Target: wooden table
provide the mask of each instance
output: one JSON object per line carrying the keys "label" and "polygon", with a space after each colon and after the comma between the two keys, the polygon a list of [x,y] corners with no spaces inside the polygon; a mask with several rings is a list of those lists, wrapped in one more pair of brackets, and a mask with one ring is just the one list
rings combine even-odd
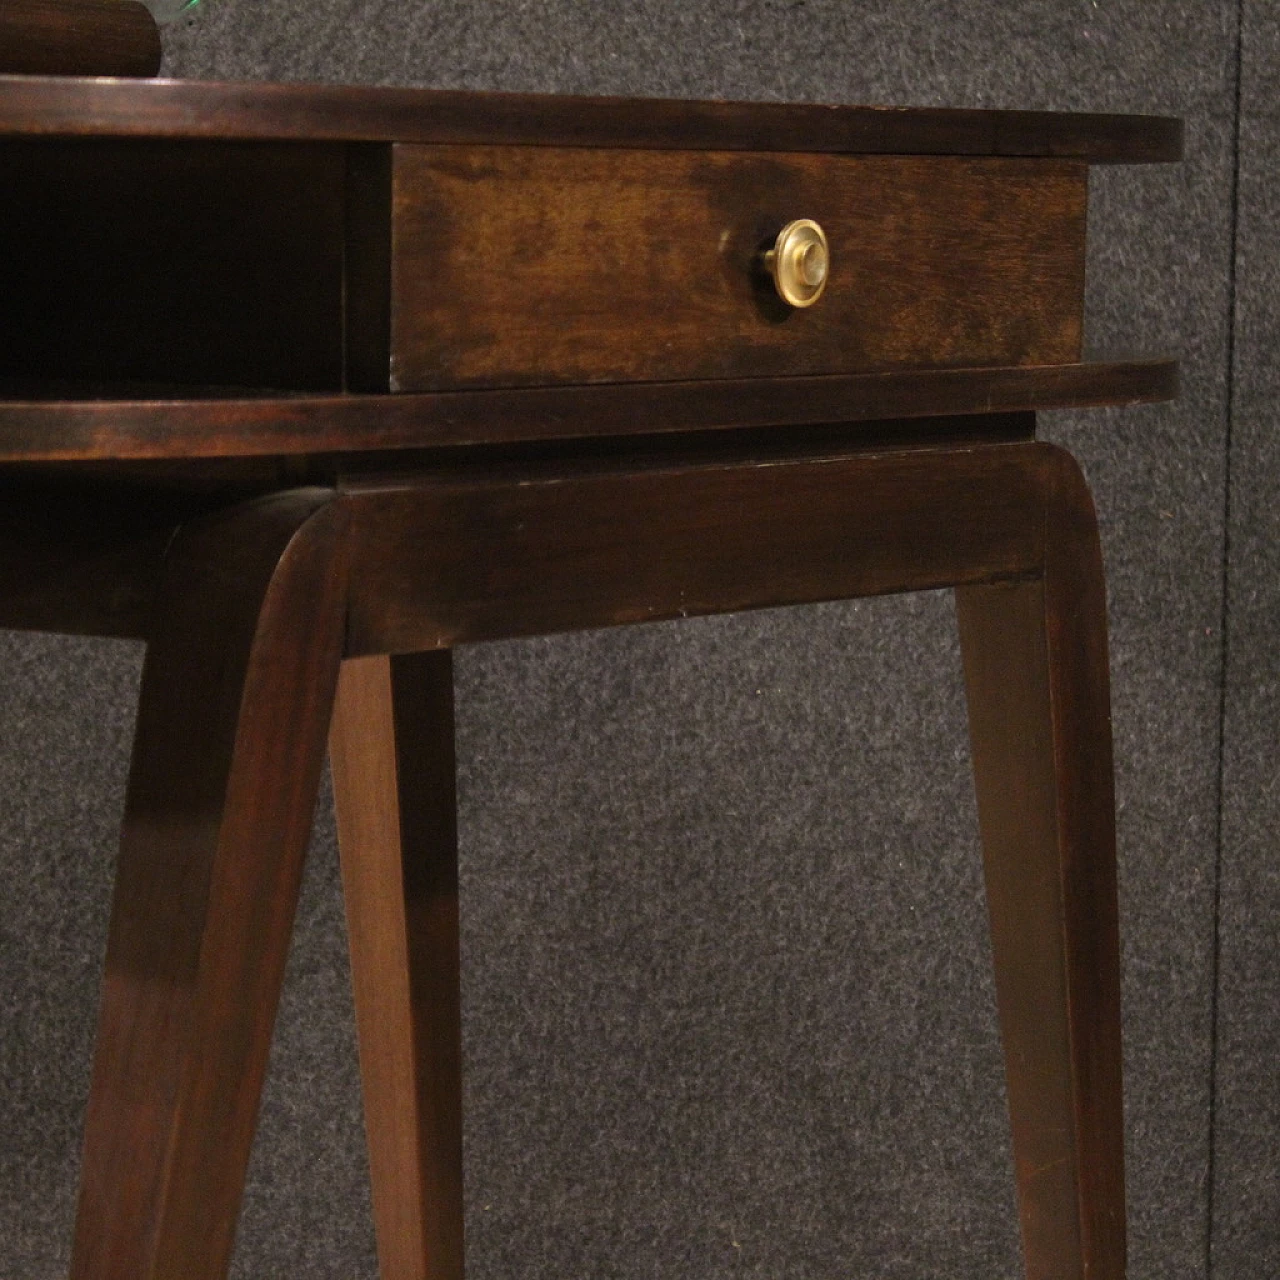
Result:
{"label": "wooden table", "polygon": [[[957,588],[1027,1276],[1114,1280],[1125,1272],[1119,977],[1104,587],[1094,512],[1080,469],[1062,449],[1033,440],[1036,410],[1165,399],[1176,391],[1171,361],[1081,362],[1087,166],[1179,157],[1177,121],[1093,116],[599,100],[271,86],[0,78],[0,470],[0,625],[148,641],[106,962],[72,1269],[75,1280],[213,1280],[227,1269],[327,734],[335,778],[382,1275],[395,1280],[459,1280],[462,1267],[461,1120],[451,649],[470,641],[937,587]],[[780,230],[797,219],[820,224],[830,250],[789,259],[815,304],[785,302]]]}

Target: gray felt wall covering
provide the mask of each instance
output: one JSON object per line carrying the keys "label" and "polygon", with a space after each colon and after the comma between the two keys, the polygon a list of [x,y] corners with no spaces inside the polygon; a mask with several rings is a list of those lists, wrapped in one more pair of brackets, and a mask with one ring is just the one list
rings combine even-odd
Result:
{"label": "gray felt wall covering", "polygon": [[1280,511],[1276,499],[1280,460],[1280,121],[1280,16],[1271,0],[1247,0],[1244,20],[1233,418],[1231,447],[1229,611],[1223,817],[1214,1201],[1214,1274],[1228,1280],[1280,1275],[1280,863],[1275,832],[1280,823],[1277,749],[1280,719]]}
{"label": "gray felt wall covering", "polygon": [[[940,594],[469,648],[458,659],[469,1274],[474,1280],[1014,1277],[1020,1266],[952,603]],[[1184,358],[1184,395],[1174,406],[1045,418],[1044,432],[1075,450],[1096,489],[1109,567],[1124,937],[1131,1276],[1179,1280],[1207,1275],[1233,210],[1238,38],[1236,1],[1050,0],[999,5],[952,0],[880,5],[845,0],[435,3],[361,0],[209,0],[195,18],[167,32],[167,70],[179,76],[327,80],[551,91],[1166,112],[1188,118],[1188,158],[1180,168],[1097,170],[1092,184],[1089,328],[1096,350],[1173,350]],[[80,1124],[139,652],[129,645],[1,637],[0,874],[10,889],[0,906],[0,1280],[53,1280],[65,1273]],[[1276,335],[1276,20],[1271,0],[1251,0],[1247,21],[1231,539],[1232,577],[1216,1144],[1217,1276],[1275,1276],[1280,1121],[1274,1087],[1280,882],[1267,866],[1278,658],[1266,641],[1277,603],[1275,512],[1267,505]],[[331,805],[320,807],[235,1263],[237,1277],[375,1277]]]}

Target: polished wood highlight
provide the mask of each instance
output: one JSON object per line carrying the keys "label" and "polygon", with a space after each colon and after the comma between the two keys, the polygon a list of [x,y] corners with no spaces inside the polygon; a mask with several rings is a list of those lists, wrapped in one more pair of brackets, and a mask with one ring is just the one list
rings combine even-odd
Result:
{"label": "polished wood highlight", "polygon": [[996,156],[1082,160],[1089,163],[1165,163],[1182,158],[1184,129],[1180,119],[1122,115],[726,102],[386,89],[317,85],[174,82],[113,84],[101,80],[14,80],[0,83],[0,134],[84,135],[471,144],[503,144],[687,150],[728,150],[871,154]]}
{"label": "polished wood highlight", "polygon": [[[388,1280],[463,1280],[462,1075],[452,648],[469,642],[901,591],[957,588],[1027,1280],[1123,1280],[1124,1220],[1118,933],[1104,598],[1095,516],[1079,469],[1063,450],[1033,441],[1035,411],[1163,400],[1177,392],[1177,365],[1165,359],[1080,363],[1087,164],[1177,160],[1183,126],[1160,118],[564,98],[281,85],[205,85],[0,75],[0,625],[145,638],[148,645],[110,929],[72,1262],[72,1280],[223,1280],[227,1272],[327,731],[333,761],[381,1270]],[[794,218],[821,218],[832,249],[827,293],[802,315],[784,309],[754,258]]]}
{"label": "polished wood highlight", "polygon": [[395,657],[377,656],[348,660],[342,665],[330,741],[360,1052],[381,1280],[463,1280],[462,1091],[452,654],[444,651]]}
{"label": "polished wood highlight", "polygon": [[277,495],[194,522],[171,544],[147,651],[115,889],[85,1139],[72,1280],[213,1280],[226,1274],[315,799],[341,650],[345,579],[341,513],[318,491]]}
{"label": "polished wood highlight", "polygon": [[4,0],[0,5],[0,75],[151,77],[159,72],[162,50],[158,29],[148,9],[136,0]]}
{"label": "polished wood highlight", "polygon": [[1174,360],[1146,360],[1033,368],[930,370],[816,377],[523,389],[388,396],[169,398],[71,399],[66,388],[54,388],[54,398],[32,400],[30,386],[15,387],[18,398],[0,400],[0,462],[237,458],[546,441],[598,440],[694,431],[727,431],[824,423],[918,419],[927,435],[929,419],[941,416],[998,414],[1166,400],[1177,393],[1178,367]]}
{"label": "polished wood highlight", "polygon": [[971,734],[1026,1269],[1029,1280],[1074,1276],[1119,1280],[1125,1275],[1125,1206],[1120,1025],[1120,967],[1105,601],[1101,556],[1092,502],[1076,465],[1059,455],[1047,494],[1045,561],[1040,579],[961,588],[957,605],[969,703]]}
{"label": "polished wood highlight", "polygon": [[[1068,364],[1080,358],[1084,279],[1085,167],[1077,163],[1024,160],[529,148],[398,146],[392,169],[392,258],[389,383],[392,390],[843,373],[883,369]],[[760,259],[783,225],[801,216],[821,222],[831,244],[830,278],[823,298],[811,309],[795,310],[779,300]]]}

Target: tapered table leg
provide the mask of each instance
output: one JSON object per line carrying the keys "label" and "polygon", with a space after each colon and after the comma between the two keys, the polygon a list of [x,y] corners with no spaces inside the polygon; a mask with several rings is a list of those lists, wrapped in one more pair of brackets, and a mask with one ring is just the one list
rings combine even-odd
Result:
{"label": "tapered table leg", "polygon": [[105,979],[90,1097],[72,1269],[73,1280],[218,1280],[226,1275],[317,787],[341,649],[345,598],[341,512],[322,492],[303,491],[257,502],[195,523],[180,534],[169,550],[145,665],[108,943]]}
{"label": "tapered table leg", "polygon": [[1104,584],[1092,504],[1075,464],[1060,453],[1049,480],[1044,575],[1034,580],[961,588],[957,593],[999,1007],[1003,1038],[1026,1271],[1031,1280],[1120,1280],[1125,1271],[1125,1240],[1119,968],[1113,791]]}
{"label": "tapered table leg", "polygon": [[357,658],[343,663],[331,735],[331,751],[350,942],[378,1246],[382,1280],[463,1280],[461,1067],[452,668],[448,650],[407,656]]}

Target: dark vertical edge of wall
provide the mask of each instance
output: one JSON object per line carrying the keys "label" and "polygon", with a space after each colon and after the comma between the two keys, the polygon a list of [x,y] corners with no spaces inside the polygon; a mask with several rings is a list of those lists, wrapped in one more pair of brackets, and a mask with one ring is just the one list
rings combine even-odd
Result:
{"label": "dark vertical edge of wall", "polygon": [[1231,393],[1228,451],[1226,594],[1219,879],[1209,1266],[1215,1280],[1243,1280],[1280,1273],[1280,1096],[1274,1080],[1280,1049],[1280,866],[1272,834],[1280,823],[1280,788],[1276,787],[1275,743],[1280,733],[1280,648],[1274,623],[1280,612],[1280,369],[1280,233],[1275,222],[1280,197],[1280,19],[1270,0],[1241,0]]}
{"label": "dark vertical edge of wall", "polygon": [[1211,973],[1210,1052],[1208,1092],[1209,1114],[1209,1142],[1205,1184],[1205,1275],[1212,1276],[1214,1247],[1217,1140],[1216,1110],[1217,1106],[1221,967],[1222,868],[1224,840],[1223,799],[1228,692],[1227,681],[1230,647],[1231,515],[1232,479],[1232,428],[1235,414],[1237,277],[1239,249],[1240,146],[1243,81],[1244,0],[1236,0],[1234,66],[1233,152],[1231,160],[1229,265],[1226,352],[1226,400],[1222,505],[1223,532],[1221,614],[1219,627],[1221,683],[1218,730],[1218,788],[1217,827],[1212,869],[1213,929]]}

